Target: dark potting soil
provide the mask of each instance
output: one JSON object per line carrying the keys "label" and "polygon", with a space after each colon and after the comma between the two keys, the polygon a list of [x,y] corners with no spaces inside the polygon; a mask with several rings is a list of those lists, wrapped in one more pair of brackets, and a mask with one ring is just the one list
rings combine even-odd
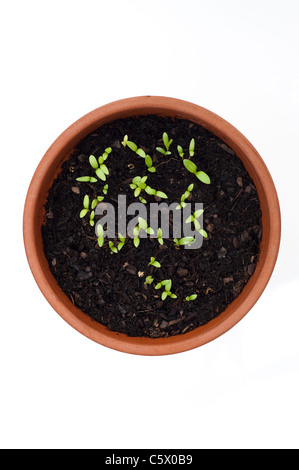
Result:
{"label": "dark potting soil", "polygon": [[[51,271],[58,284],[72,302],[87,315],[111,329],[132,336],[163,337],[186,333],[218,316],[240,293],[253,273],[259,256],[259,248],[262,235],[261,210],[255,185],[235,152],[217,137],[200,126],[185,120],[153,116],[138,116],[114,121],[102,126],[82,140],[69,158],[62,166],[62,170],[50,189],[45,207],[46,211],[45,224],[41,227],[45,253]],[[102,194],[103,186],[108,183],[108,192],[104,200],[115,206],[117,215],[118,194],[127,195],[127,205],[138,201],[129,185],[135,176],[148,176],[147,184],[153,188],[164,192],[168,195],[167,204],[178,202],[191,183],[195,185],[188,201],[192,203],[204,203],[203,226],[208,235],[199,249],[176,248],[172,238],[164,239],[164,244],[160,246],[156,238],[141,238],[139,247],[135,248],[132,239],[127,236],[125,246],[117,253],[112,253],[106,238],[103,246],[99,247],[94,227],[89,224],[89,213],[83,218],[79,217],[85,194],[89,195],[91,201]],[[100,180],[96,183],[78,182],[76,178],[87,175],[95,176],[95,170],[90,166],[89,155],[99,157],[108,146],[113,149],[106,162],[109,172],[106,183]],[[212,184],[204,184],[185,168],[177,150],[177,145],[182,145],[186,159],[191,138],[195,138],[195,154],[192,159],[200,169],[209,175]],[[145,160],[121,143],[125,135],[152,156],[157,171],[153,174],[147,171]],[[177,298],[160,299],[163,289],[154,289],[158,282],[166,279],[172,279],[171,291]],[[164,147],[162,139],[163,131],[174,141],[170,147],[171,155],[165,156],[155,150],[157,146]],[[149,202],[161,202],[157,196],[149,195],[143,191],[141,195]],[[161,268],[147,265],[152,257],[161,263]],[[155,279],[149,286],[143,283],[149,274]],[[186,296],[197,294],[196,300],[186,301]]]}

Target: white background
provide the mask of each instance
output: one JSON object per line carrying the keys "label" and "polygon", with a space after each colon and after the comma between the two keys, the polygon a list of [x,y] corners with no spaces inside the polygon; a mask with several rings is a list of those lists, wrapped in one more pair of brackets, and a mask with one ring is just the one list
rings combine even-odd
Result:
{"label": "white background", "polygon": [[[299,319],[298,296],[299,289],[298,220],[299,99],[298,32],[299,4],[297,0],[138,0],[86,0],[18,1],[1,2],[0,20],[1,66],[1,215],[0,448],[122,448],[197,448],[299,448],[298,422],[299,418]],[[99,106],[118,99],[146,94],[163,95],[187,100],[205,107],[218,114],[239,129],[257,149],[268,166],[276,185],[281,205],[283,229],[280,255],[272,278],[260,300],[242,321],[219,339],[189,352],[163,357],[141,357],[113,351],[87,339],[64,322],[43,297],[32,276],[25,257],[22,235],[22,216],[25,197],[33,172],[47,149],[63,130],[83,115]]]}

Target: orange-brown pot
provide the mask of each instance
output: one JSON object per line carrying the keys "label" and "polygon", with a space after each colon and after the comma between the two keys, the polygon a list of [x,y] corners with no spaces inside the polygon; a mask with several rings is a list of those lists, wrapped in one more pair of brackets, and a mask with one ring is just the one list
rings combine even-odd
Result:
{"label": "orange-brown pot", "polygon": [[[150,96],[144,96],[120,100],[98,108],[84,116],[69,127],[58,137],[45,154],[37,168],[30,184],[24,208],[23,229],[25,250],[32,273],[39,287],[47,300],[60,316],[73,327],[85,336],[102,345],[124,352],[143,355],[163,355],[181,352],[200,346],[220,336],[231,328],[244,317],[260,297],[269,280],[275,265],[279,249],[281,228],[279,203],[275,187],[268,169],[257,151],[237,129],[215,114],[197,105],[173,98]],[[44,207],[48,191],[62,164],[72,152],[78,142],[101,125],[113,120],[141,114],[153,114],[183,118],[194,122],[206,128],[220,138],[236,152],[256,185],[261,205],[263,233],[260,256],[254,273],[239,296],[218,317],[186,334],[165,338],[128,337],[124,334],[113,332],[93,320],[76,307],[62,291],[50,271],[43,249],[41,229],[45,213]]]}

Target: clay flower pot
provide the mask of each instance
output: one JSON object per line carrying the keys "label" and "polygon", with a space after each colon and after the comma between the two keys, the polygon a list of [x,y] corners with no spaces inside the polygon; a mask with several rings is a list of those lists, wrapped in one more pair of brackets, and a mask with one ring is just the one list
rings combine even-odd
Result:
{"label": "clay flower pot", "polygon": [[[244,136],[230,124],[210,111],[191,103],[171,98],[150,96],[144,96],[117,101],[98,108],[84,116],[69,127],[58,137],[45,154],[37,168],[31,182],[25,203],[23,225],[25,250],[32,273],[45,298],[62,318],[83,335],[102,345],[124,352],[145,355],[161,355],[177,353],[198,347],[218,337],[230,329],[246,315],[260,297],[268,282],[274,268],[278,253],[280,240],[280,212],[278,199],[274,184],[267,168],[259,154]],[[259,196],[262,213],[263,235],[260,248],[260,257],[254,273],[238,297],[215,319],[185,334],[164,338],[129,337],[109,330],[79,310],[61,290],[50,271],[44,253],[41,232],[41,227],[45,213],[44,208],[48,191],[62,164],[72,152],[78,142],[101,125],[113,120],[140,114],[155,114],[178,117],[192,121],[206,128],[220,138],[233,149],[244,165],[255,184]]]}

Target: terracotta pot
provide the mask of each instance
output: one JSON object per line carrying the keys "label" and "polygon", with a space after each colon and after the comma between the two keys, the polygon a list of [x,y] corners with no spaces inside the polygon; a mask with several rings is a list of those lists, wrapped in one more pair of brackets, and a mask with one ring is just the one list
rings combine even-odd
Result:
{"label": "terracotta pot", "polygon": [[[220,336],[231,328],[244,317],[260,297],[269,280],[275,265],[279,249],[281,228],[279,203],[275,187],[267,167],[258,153],[245,137],[235,128],[217,115],[195,104],[171,98],[150,96],[144,96],[117,101],[98,108],[84,116],[69,127],[58,137],[45,154],[37,168],[30,184],[24,210],[23,229],[25,248],[29,264],[34,277],[45,298],[62,318],[83,335],[104,346],[124,352],[145,355],[161,355],[182,352],[202,345]],[[254,273],[239,296],[218,317],[188,333],[167,338],[159,338],[155,339],[139,337],[135,338],[111,331],[93,320],[77,308],[61,290],[50,271],[44,253],[41,232],[41,227],[45,213],[44,206],[48,191],[62,164],[72,152],[78,142],[101,125],[113,120],[139,114],[157,114],[167,116],[174,116],[192,121],[203,126],[220,138],[234,150],[243,163],[255,183],[261,204],[263,233],[260,256]]]}

